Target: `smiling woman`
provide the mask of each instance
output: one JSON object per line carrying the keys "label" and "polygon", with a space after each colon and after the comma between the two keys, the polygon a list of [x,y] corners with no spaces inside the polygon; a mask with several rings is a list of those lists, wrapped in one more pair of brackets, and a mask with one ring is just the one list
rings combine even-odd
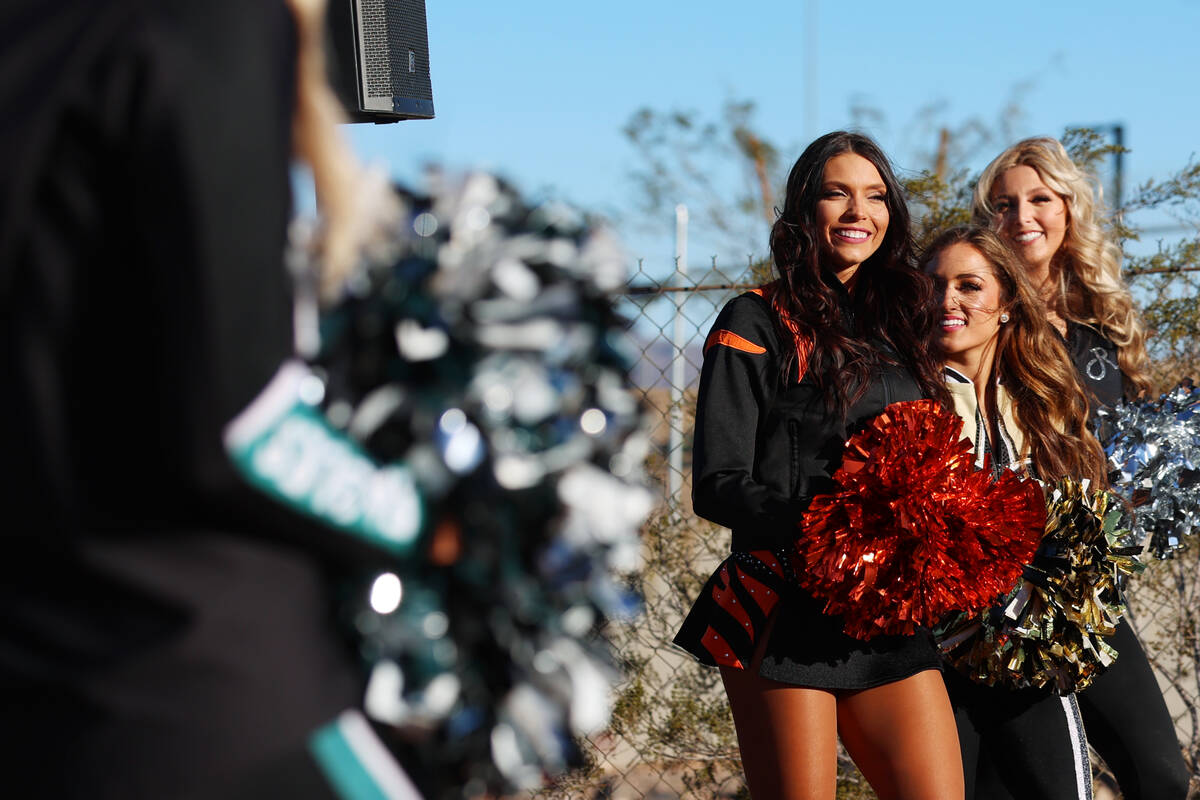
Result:
{"label": "smiling woman", "polygon": [[1056,328],[1068,341],[1072,357],[1076,360],[1098,346],[1117,359],[1121,370],[1109,372],[1104,384],[1088,385],[1100,403],[1112,404],[1123,394],[1133,397],[1149,388],[1146,329],[1121,274],[1121,250],[1101,225],[1100,196],[1088,174],[1075,165],[1060,142],[1047,136],[1023,140],[1005,150],[986,167],[975,186],[972,208],[975,223],[993,228],[1022,258]]}
{"label": "smiling woman", "polygon": [[[957,412],[964,420],[964,433],[974,444],[977,467],[990,466],[998,477],[1004,469],[1029,469],[1042,480],[1088,477],[1097,486],[1105,486],[1104,455],[1087,427],[1088,401],[1068,361],[1064,344],[1054,331],[1025,265],[994,232],[982,227],[964,226],[946,231],[928,247],[922,262],[941,300],[941,317],[936,343],[946,365],[946,378]],[[1016,691],[977,684],[947,669],[945,679],[956,715],[968,800],[993,800],[1005,796],[987,771],[979,781],[980,766],[990,756],[1005,764],[1007,789],[1015,796],[1032,800],[1083,800],[1090,797],[1090,769],[1078,702],[1074,694],[1061,697],[1037,690]]]}
{"label": "smiling woman", "polygon": [[1068,215],[1065,201],[1044,183],[1037,171],[1027,165],[1021,164],[1008,169],[998,176],[992,188],[991,202],[995,210],[994,226],[1012,245],[1022,257],[1036,286],[1041,287],[1051,282],[1051,261],[1063,242],[1067,226]]}
{"label": "smiling woman", "polygon": [[[992,226],[1018,253],[1048,307],[1047,314],[1066,342],[1065,368],[1077,370],[1094,407],[1113,404],[1123,396],[1135,397],[1149,388],[1146,330],[1121,275],[1120,248],[1100,224],[1100,198],[1089,175],[1073,162],[1060,142],[1050,138],[1031,138],[1016,143],[997,156],[984,170],[975,189],[973,211],[977,223]],[[1188,771],[1181,754],[1172,721],[1144,651],[1128,623],[1122,622],[1112,640],[1120,655],[1115,664],[1080,695],[1080,705],[1092,744],[1113,770],[1126,800],[1182,800],[1188,793]]]}
{"label": "smiling woman", "polygon": [[1088,400],[1066,358],[1066,348],[1045,317],[1045,309],[1022,263],[996,234],[982,227],[962,226],[943,233],[927,249],[922,260],[923,269],[933,277],[941,311],[936,344],[943,362],[973,386],[974,399],[993,432],[1002,406],[1010,403],[1019,427],[1027,432],[1025,457],[1039,477],[1052,480],[1064,475],[1089,478],[1098,485],[1106,483],[1102,452],[1087,425]]}
{"label": "smiling woman", "polygon": [[878,249],[887,232],[890,216],[887,203],[887,188],[876,167],[867,159],[854,153],[844,153],[829,160],[824,169],[822,193],[816,207],[816,221],[820,231],[822,248],[832,271],[843,284],[847,283],[861,264]]}
{"label": "smiling woman", "polygon": [[955,242],[937,252],[927,269],[934,279],[942,299],[942,318],[939,325],[938,345],[947,365],[975,379],[990,374],[1001,324],[1009,321],[1009,313],[1002,308],[1000,284],[991,265],[979,250],[964,242]]}
{"label": "smiling woman", "polygon": [[832,489],[847,438],[894,402],[946,395],[940,372],[923,339],[934,323],[931,286],[913,264],[907,207],[887,160],[870,139],[841,131],[820,137],[803,152],[789,175],[784,208],[772,230],[771,248],[779,280],[731,300],[719,315],[706,344],[697,405],[692,504],[697,514],[732,529],[732,553],[705,585],[674,641],[706,665],[719,667],[735,721],[747,783],[754,798],[832,800],[835,793],[838,736],[881,798],[888,800],[952,800],[963,795],[953,719],[928,630],[909,636],[878,636],[863,642],[846,634],[842,617],[823,613],[821,604],[799,586],[794,564],[797,524],[814,496]]}

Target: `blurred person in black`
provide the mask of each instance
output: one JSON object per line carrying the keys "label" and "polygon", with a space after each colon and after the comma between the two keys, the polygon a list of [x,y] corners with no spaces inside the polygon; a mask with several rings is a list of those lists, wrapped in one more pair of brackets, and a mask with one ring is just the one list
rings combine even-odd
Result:
{"label": "blurred person in black", "polygon": [[315,768],[290,769],[309,732],[361,699],[360,672],[329,616],[328,575],[358,556],[345,543],[277,508],[238,481],[221,446],[221,427],[253,398],[291,350],[289,292],[282,257],[290,206],[289,169],[297,58],[295,22],[284,2],[158,2],[79,0],[52,3],[12,0],[0,8],[0,154],[0,411],[4,522],[0,570],[0,757],[5,795],[66,798],[211,797],[265,775],[261,797],[318,789]]}

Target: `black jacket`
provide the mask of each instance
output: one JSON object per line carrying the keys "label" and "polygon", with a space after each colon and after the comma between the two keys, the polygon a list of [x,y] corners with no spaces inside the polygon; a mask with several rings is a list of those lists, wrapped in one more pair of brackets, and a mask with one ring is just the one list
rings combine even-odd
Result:
{"label": "black jacket", "polygon": [[775,549],[788,546],[795,539],[795,526],[813,496],[834,489],[832,476],[840,466],[845,440],[893,402],[921,399],[918,383],[903,366],[879,365],[863,396],[851,406],[845,418],[829,408],[814,376],[806,371],[798,382],[792,374],[785,383],[781,378],[781,360],[789,348],[798,348],[798,363],[807,367],[809,345],[795,336],[791,342],[780,336],[774,321],[776,312],[761,292],[750,292],[733,299],[721,311],[708,338],[699,387],[693,461],[693,506],[696,514],[733,530],[733,550]]}
{"label": "black jacket", "polygon": [[[290,207],[289,170],[295,62],[294,31],[287,7],[279,2],[145,0],[20,0],[0,4],[0,375],[0,470],[5,523],[0,532],[0,763],[8,796],[65,798],[229,797],[209,783],[270,775],[286,754],[304,754],[308,733],[361,699],[360,669],[332,621],[329,573],[345,539],[289,513],[238,479],[221,444],[222,426],[260,392],[290,350],[290,293],[282,256]],[[278,786],[258,796],[303,796]]]}

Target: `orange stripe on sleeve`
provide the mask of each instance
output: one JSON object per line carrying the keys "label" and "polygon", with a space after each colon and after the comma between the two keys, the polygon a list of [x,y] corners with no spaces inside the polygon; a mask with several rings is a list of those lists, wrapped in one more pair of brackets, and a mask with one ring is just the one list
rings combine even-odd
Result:
{"label": "orange stripe on sleeve", "polygon": [[737,350],[757,355],[766,353],[766,348],[748,340],[728,330],[723,329],[714,331],[709,335],[704,347],[704,352],[707,353],[709,349],[715,345],[725,345]]}
{"label": "orange stripe on sleeve", "polygon": [[807,369],[808,362],[813,350],[813,342],[806,337],[802,336],[796,323],[784,310],[778,299],[778,294],[780,287],[780,282],[776,281],[761,287],[751,290],[768,301],[776,313],[780,315],[786,325],[793,335],[797,358],[798,375],[797,382],[802,380]]}

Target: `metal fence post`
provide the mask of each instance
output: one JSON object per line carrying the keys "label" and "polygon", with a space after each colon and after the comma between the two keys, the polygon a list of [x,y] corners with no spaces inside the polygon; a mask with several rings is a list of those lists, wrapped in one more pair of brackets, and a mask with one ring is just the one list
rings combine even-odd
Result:
{"label": "metal fence post", "polygon": [[[686,365],[685,348],[688,337],[685,333],[685,321],[683,309],[688,293],[681,291],[675,293],[675,311],[672,336],[673,354],[671,373],[669,432],[669,500],[677,510],[681,505],[683,462],[683,395],[686,378]],[[687,244],[688,210],[686,205],[680,204],[675,209],[676,233],[675,260],[676,264],[675,281],[678,286],[684,286],[687,276]]]}

